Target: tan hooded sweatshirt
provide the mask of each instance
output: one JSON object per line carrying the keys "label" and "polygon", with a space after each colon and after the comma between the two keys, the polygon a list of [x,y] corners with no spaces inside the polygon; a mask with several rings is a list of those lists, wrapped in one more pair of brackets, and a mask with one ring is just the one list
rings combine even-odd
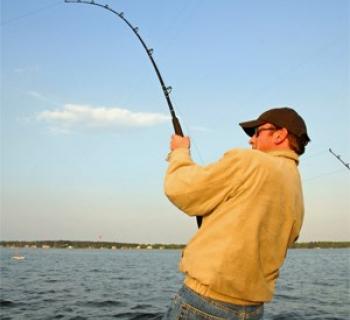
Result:
{"label": "tan hooded sweatshirt", "polygon": [[204,296],[218,300],[243,305],[258,304],[272,300],[276,281],[288,248],[298,237],[302,225],[304,210],[300,176],[298,170],[298,155],[290,150],[264,152],[253,150],[234,149],[227,152],[218,162],[205,166],[199,166],[192,161],[188,150],[183,148],[171,152],[168,157],[169,165],[165,179],[165,193],[173,204],[190,216],[203,216],[203,224],[185,248],[180,264],[180,270],[186,275],[185,284],[196,292]]}

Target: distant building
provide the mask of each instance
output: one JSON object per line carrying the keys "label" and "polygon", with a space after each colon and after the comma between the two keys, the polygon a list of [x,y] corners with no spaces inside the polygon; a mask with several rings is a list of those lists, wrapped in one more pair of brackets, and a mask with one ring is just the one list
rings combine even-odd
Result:
{"label": "distant building", "polygon": [[49,249],[51,247],[48,245],[42,245],[42,249]]}
{"label": "distant building", "polygon": [[153,249],[152,245],[148,245],[147,248],[149,250]]}

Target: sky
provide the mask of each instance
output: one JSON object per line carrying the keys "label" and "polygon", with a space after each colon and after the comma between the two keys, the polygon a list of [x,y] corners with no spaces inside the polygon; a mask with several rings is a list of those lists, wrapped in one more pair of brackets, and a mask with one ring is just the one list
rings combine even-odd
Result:
{"label": "sky", "polygon": [[[173,131],[164,97],[152,66],[141,44],[123,21],[111,12],[96,6],[52,0],[1,0],[1,197],[0,240],[46,240],[53,239],[155,243],[186,243],[196,231],[195,219],[188,217],[173,206],[163,194],[163,182],[170,137]],[[116,12],[124,12],[125,16],[138,30],[149,48],[155,49],[153,55],[167,86],[172,86],[171,99],[186,135],[191,137],[193,159],[202,166],[217,160],[228,150],[236,147],[249,149],[248,138],[238,126],[239,122],[254,119],[270,107],[291,106],[305,118],[312,141],[300,161],[305,203],[305,220],[299,241],[350,241],[350,171],[329,151],[329,147],[346,162],[350,162],[350,77],[350,3],[346,0],[310,0],[306,1],[186,0],[167,1],[105,0],[100,4],[109,4]]]}

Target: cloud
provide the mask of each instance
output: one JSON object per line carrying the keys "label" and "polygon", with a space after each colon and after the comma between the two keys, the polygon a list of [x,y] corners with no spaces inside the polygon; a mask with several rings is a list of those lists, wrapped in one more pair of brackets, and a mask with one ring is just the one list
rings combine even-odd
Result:
{"label": "cloud", "polygon": [[55,110],[49,110],[43,111],[36,115],[36,119],[40,121],[45,122],[54,127],[56,131],[61,130],[67,132],[71,129],[77,128],[94,129],[120,129],[133,128],[148,127],[164,123],[169,121],[170,117],[164,114],[156,113],[134,112],[126,109],[114,107],[112,108],[102,107],[93,107],[88,105],[66,104],[62,108]]}
{"label": "cloud", "polygon": [[36,91],[30,90],[32,91],[28,91],[27,94],[36,99],[43,102],[52,104],[57,106],[62,105],[56,101],[52,100],[54,99],[49,98],[42,94]]}
{"label": "cloud", "polygon": [[27,94],[31,96],[39,99],[43,99],[44,97],[43,95],[35,91],[28,91]]}
{"label": "cloud", "polygon": [[37,73],[39,71],[39,67],[35,65],[31,66],[17,67],[16,66],[13,70],[14,73],[17,74],[21,75],[26,73],[27,74]]}

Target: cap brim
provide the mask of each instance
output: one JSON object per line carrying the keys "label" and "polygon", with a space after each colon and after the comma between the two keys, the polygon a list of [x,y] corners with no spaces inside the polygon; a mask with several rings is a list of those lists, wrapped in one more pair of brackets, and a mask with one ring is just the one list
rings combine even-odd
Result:
{"label": "cap brim", "polygon": [[259,127],[260,126],[265,123],[263,120],[260,120],[256,119],[258,120],[253,120],[245,122],[243,122],[239,123],[239,124],[248,136],[252,137],[253,136],[255,132],[255,128]]}

